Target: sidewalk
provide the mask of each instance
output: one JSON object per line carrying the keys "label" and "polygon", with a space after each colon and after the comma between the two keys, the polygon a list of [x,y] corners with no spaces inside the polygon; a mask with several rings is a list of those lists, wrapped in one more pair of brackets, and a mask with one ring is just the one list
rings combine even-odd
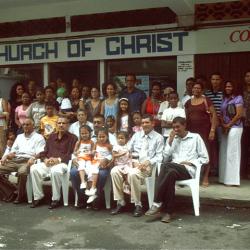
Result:
{"label": "sidewalk", "polygon": [[[218,178],[214,177],[210,179],[210,186],[205,188],[201,186],[200,187],[200,200],[201,204],[212,205],[216,205],[232,207],[249,207],[250,209],[250,180],[241,180],[241,184],[240,187],[227,187],[223,185],[218,183]],[[181,197],[178,196],[186,197],[190,197],[191,199],[191,193],[189,187],[177,187],[176,194],[179,200]]]}

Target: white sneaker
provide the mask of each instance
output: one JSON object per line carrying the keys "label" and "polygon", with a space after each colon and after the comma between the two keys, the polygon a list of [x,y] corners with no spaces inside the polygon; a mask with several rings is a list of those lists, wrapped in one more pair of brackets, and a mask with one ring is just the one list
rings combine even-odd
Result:
{"label": "white sneaker", "polygon": [[88,204],[93,202],[97,197],[97,195],[93,194],[95,195],[91,195],[88,199],[87,202]]}
{"label": "white sneaker", "polygon": [[90,189],[85,191],[85,193],[87,196],[91,196],[96,194],[97,190],[96,188],[92,188]]}
{"label": "white sneaker", "polygon": [[80,189],[86,189],[87,185],[87,184],[88,183],[84,182],[80,184]]}

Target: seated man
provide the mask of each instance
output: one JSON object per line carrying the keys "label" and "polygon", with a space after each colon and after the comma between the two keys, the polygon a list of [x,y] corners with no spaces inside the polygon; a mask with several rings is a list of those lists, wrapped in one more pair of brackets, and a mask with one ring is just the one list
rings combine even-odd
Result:
{"label": "seated man", "polygon": [[[128,170],[127,176],[128,182],[131,188],[131,203],[135,203],[135,209],[133,214],[136,218],[142,215],[141,190],[141,182],[147,177],[151,175],[152,171],[152,167],[156,167],[157,163],[162,163],[162,153],[164,145],[163,138],[160,134],[154,131],[154,123],[153,116],[146,114],[142,116],[142,126],[143,130],[135,133],[128,144],[128,147],[133,156],[133,167]],[[125,205],[124,195],[123,191],[123,187],[124,177],[119,168],[114,167],[111,171],[111,176],[113,185],[114,199],[117,200],[117,207],[110,213],[113,215],[120,213]]]}
{"label": "seated man", "polygon": [[79,131],[80,131],[80,127],[84,125],[88,125],[93,131],[93,124],[91,122],[87,121],[87,111],[83,109],[78,109],[77,112],[77,120],[79,120],[70,125],[69,130],[69,132],[75,135],[79,138],[80,138]]}
{"label": "seated man", "polygon": [[[163,206],[166,210],[166,215],[162,218],[162,222],[170,222],[172,215],[174,207],[175,189],[175,184],[176,180],[183,180],[187,179],[194,178],[195,174],[196,166],[200,166],[209,162],[208,154],[204,143],[202,139],[199,134],[195,133],[191,133],[186,130],[186,122],[185,118],[180,117],[176,117],[173,121],[173,129],[170,134],[165,146],[163,154],[164,158],[164,161],[161,167],[161,170],[156,182],[156,187],[155,191],[154,202],[152,206],[145,214],[150,216],[155,215],[159,213]],[[171,162],[166,161],[171,157]]]}
{"label": "seated man", "polygon": [[[83,202],[85,199],[84,190],[80,189],[80,185],[81,183],[79,173],[77,168],[77,164],[73,159],[73,163],[74,167],[71,169],[70,176],[71,180],[73,189],[77,192],[78,198],[78,202],[77,207],[81,208],[82,206],[83,208],[84,202]],[[96,208],[99,208],[99,203],[107,178],[108,177],[110,172],[110,168],[106,168],[100,168],[99,171],[97,185],[97,197],[98,197],[95,202]],[[93,124],[94,132],[92,135],[91,139],[95,144],[97,140],[97,136],[96,136],[98,129],[104,127],[105,123],[105,119],[103,115],[99,114],[98,114],[94,116],[93,120]],[[109,134],[109,140],[112,145],[116,145],[116,139],[114,135],[110,133]],[[110,162],[107,160],[106,165]],[[104,164],[105,166],[105,162],[103,162]]]}
{"label": "seated man", "polygon": [[32,183],[34,198],[33,205],[30,207],[34,208],[40,205],[41,201],[44,196],[42,185],[43,178],[50,174],[52,183],[52,202],[49,209],[57,208],[60,204],[60,191],[62,184],[63,176],[67,170],[67,165],[70,159],[73,152],[77,137],[67,131],[69,126],[69,120],[65,117],[59,117],[57,121],[57,133],[51,134],[46,142],[45,150],[40,154],[42,162],[31,166],[30,172]]}
{"label": "seated man", "polygon": [[[34,163],[36,158],[39,157],[39,153],[44,150],[45,142],[43,136],[34,131],[34,121],[30,118],[26,118],[23,124],[23,129],[24,133],[18,135],[12,147],[10,152],[1,159],[0,174],[9,174],[12,172],[18,172],[18,189],[17,196],[14,203],[17,204],[24,202],[26,193],[26,183],[28,171],[30,166]],[[13,186],[9,184],[6,179],[5,182],[1,182],[0,188],[5,194],[6,198],[10,201],[13,196],[14,198],[13,191]]]}

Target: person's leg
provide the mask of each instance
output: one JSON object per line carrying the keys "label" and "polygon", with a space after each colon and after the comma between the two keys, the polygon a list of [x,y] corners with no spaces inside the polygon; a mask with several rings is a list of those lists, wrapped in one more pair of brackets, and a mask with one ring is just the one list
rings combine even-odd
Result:
{"label": "person's leg", "polygon": [[124,195],[123,190],[123,183],[124,181],[122,173],[119,171],[119,167],[116,166],[112,168],[110,175],[111,175],[113,191],[114,199],[115,201],[116,199],[117,203],[123,203],[120,205],[125,205]]}
{"label": "person's leg", "polygon": [[172,213],[174,208],[175,192],[175,184],[177,180],[181,180],[190,179],[191,177],[189,173],[186,169],[184,165],[176,164],[173,163],[170,168],[165,178],[165,186],[164,184],[165,192],[165,196],[163,199],[164,207],[166,208],[166,212],[170,214]]}
{"label": "person's leg", "polygon": [[30,175],[32,183],[32,186],[34,198],[35,202],[37,200],[41,200],[44,196],[44,194],[42,184],[43,178],[50,172],[50,168],[48,167],[43,163],[39,163],[31,166],[30,171]]}
{"label": "person's leg", "polygon": [[100,168],[99,171],[97,185],[97,195],[100,197],[103,192],[104,187],[107,179],[110,173],[110,169],[108,168]]}
{"label": "person's leg", "polygon": [[98,174],[92,174],[92,182],[91,187],[92,189],[96,189],[97,185],[98,178]]}
{"label": "person's leg", "polygon": [[60,201],[61,194],[61,190],[64,174],[65,176],[65,170],[67,170],[67,166],[65,163],[61,163],[56,165],[55,165],[51,167],[51,172],[52,190],[52,201]]}

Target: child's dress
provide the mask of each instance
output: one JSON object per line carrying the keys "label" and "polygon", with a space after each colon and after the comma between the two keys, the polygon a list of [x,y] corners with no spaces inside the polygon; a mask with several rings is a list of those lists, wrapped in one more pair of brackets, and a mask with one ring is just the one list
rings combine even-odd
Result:
{"label": "child's dress", "polygon": [[102,145],[102,146],[97,143],[96,142],[96,147],[95,151],[94,158],[91,163],[92,173],[96,173],[95,174],[99,173],[99,168],[100,162],[104,159],[106,159],[110,161],[112,160],[112,155],[111,151],[110,151],[108,146]]}
{"label": "child's dress", "polygon": [[123,174],[127,174],[128,172],[128,168],[131,168],[132,166],[132,159],[131,159],[129,151],[127,145],[122,145],[124,146],[119,145],[115,145],[113,148],[113,151],[119,153],[119,154],[124,153],[126,153],[125,154],[119,157],[115,158],[114,162],[114,166],[118,166],[121,171]]}
{"label": "child's dress", "polygon": [[90,139],[88,142],[81,142],[79,147],[77,156],[78,164],[79,164],[78,171],[84,170],[89,179],[92,175],[91,167],[92,151],[92,144]]}

